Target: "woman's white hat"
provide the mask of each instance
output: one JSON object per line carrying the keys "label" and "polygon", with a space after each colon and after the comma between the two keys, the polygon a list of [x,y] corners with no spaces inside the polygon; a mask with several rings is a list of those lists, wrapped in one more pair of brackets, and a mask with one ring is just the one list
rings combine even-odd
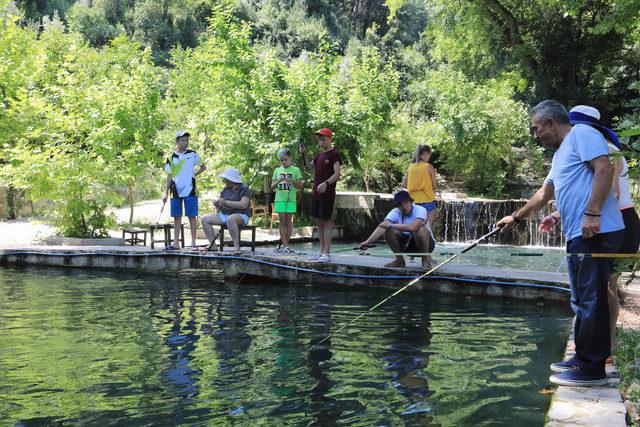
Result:
{"label": "woman's white hat", "polygon": [[232,182],[242,184],[243,182],[239,172],[236,168],[227,168],[223,173],[219,175],[220,177],[228,180]]}

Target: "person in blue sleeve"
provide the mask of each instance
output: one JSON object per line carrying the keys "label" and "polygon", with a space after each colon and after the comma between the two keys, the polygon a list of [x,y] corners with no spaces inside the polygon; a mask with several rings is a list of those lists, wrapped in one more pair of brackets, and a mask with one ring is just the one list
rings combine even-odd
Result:
{"label": "person in blue sleeve", "polygon": [[[614,169],[610,161],[607,144],[601,133],[592,127],[584,124],[571,125],[569,115],[561,104],[553,100],[545,100],[531,110],[531,130],[535,141],[557,150],[553,157],[550,171],[541,187],[522,208],[497,222],[498,227],[509,228],[543,208],[553,198],[562,219],[562,228],[567,240],[567,253],[572,254],[599,253],[615,253],[620,249],[624,235],[624,224],[611,185]],[[606,384],[605,360],[610,356],[610,319],[607,290],[612,267],[612,259],[586,256],[570,255],[567,260],[571,291],[571,306],[576,316],[574,329],[575,353],[569,360],[553,363],[550,370],[557,372],[549,378],[552,383],[568,386],[597,386]]]}

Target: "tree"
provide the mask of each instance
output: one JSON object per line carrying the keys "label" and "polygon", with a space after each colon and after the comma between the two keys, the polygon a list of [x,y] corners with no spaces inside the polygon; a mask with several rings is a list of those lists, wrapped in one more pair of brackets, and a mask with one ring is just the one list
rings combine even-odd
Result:
{"label": "tree", "polygon": [[[115,39],[110,46],[97,50],[85,43],[77,33],[66,33],[59,25],[48,25],[37,40],[11,22],[7,30],[2,33],[2,46],[8,41],[18,42],[19,34],[35,54],[27,57],[35,59],[23,82],[17,82],[15,92],[16,102],[26,119],[22,122],[15,123],[11,143],[4,143],[5,155],[11,160],[2,166],[2,173],[7,181],[18,188],[25,189],[32,198],[47,198],[53,201],[52,212],[54,223],[64,235],[90,237],[106,235],[111,222],[104,210],[115,201],[114,184],[128,184],[131,191],[134,182],[150,164],[161,162],[155,142],[155,133],[163,118],[156,112],[160,101],[159,73],[151,62],[150,51],[142,51],[139,44],[133,43],[123,36]],[[2,119],[0,126],[7,126]]]}
{"label": "tree", "polygon": [[[606,0],[567,2],[561,4],[539,0],[534,2],[524,2],[520,0],[489,0],[457,2],[447,0],[442,2],[442,11],[435,15],[429,32],[435,40],[453,47],[453,56],[449,56],[447,47],[439,50],[440,58],[463,64],[463,70],[472,78],[490,78],[500,71],[516,70],[529,80],[531,93],[525,94],[530,104],[546,98],[553,98],[567,105],[587,102],[594,99],[625,98],[629,93],[619,93],[611,81],[626,80],[627,71],[623,65],[630,62],[637,71],[640,58],[628,57],[627,41],[632,33],[618,33],[614,31],[596,31],[611,13],[614,2]],[[616,105],[601,101],[604,117],[610,117],[620,112]]]}
{"label": "tree", "polygon": [[200,46],[192,50],[175,50],[172,61],[176,67],[170,78],[167,108],[172,129],[183,123],[193,123],[194,138],[204,141],[203,147],[214,167],[233,165],[250,176],[254,174],[257,165],[273,166],[277,149],[285,145],[296,152],[299,141],[304,141],[313,148],[313,131],[323,127],[330,127],[336,131],[335,144],[353,168],[359,169],[362,162],[371,170],[384,157],[377,148],[387,143],[386,122],[389,118],[397,95],[398,75],[376,47],[353,42],[344,58],[334,54],[326,42],[317,49],[289,62],[282,61],[276,49],[259,48],[250,44],[251,26],[236,20],[230,12],[219,9],[212,18],[206,37]]}
{"label": "tree", "polygon": [[90,44],[95,47],[99,47],[106,44],[120,32],[114,25],[110,24],[100,9],[90,7],[80,2],[78,2],[69,9],[67,19],[69,31],[81,33]]}
{"label": "tree", "polygon": [[513,90],[508,81],[491,80],[482,85],[475,84],[467,79],[463,74],[448,67],[443,67],[437,70],[430,70],[419,83],[415,82],[412,88],[413,96],[423,104],[430,105],[433,111],[429,121],[428,131],[423,133],[426,143],[434,147],[441,154],[445,172],[462,183],[468,189],[485,194],[500,195],[504,187],[509,170],[513,167],[514,160],[511,146],[529,147],[530,141],[528,133],[528,117],[525,105],[520,102],[512,100]]}

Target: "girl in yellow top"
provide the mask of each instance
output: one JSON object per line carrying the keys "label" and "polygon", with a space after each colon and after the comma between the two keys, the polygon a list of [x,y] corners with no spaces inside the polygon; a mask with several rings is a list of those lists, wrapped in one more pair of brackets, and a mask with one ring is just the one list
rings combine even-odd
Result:
{"label": "girl in yellow top", "polygon": [[418,145],[414,154],[413,159],[402,181],[402,186],[407,189],[415,203],[425,208],[428,213],[428,223],[430,227],[433,227],[436,205],[435,196],[437,184],[434,167],[428,163],[432,152],[431,148],[427,145]]}

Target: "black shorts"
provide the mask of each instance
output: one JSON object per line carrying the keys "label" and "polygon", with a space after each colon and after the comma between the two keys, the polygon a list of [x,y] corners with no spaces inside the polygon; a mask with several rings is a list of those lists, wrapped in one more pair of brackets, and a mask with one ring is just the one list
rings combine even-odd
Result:
{"label": "black shorts", "polygon": [[640,246],[640,220],[634,208],[630,207],[621,211],[625,227],[624,237],[622,245],[620,249],[620,253],[636,254]]}
{"label": "black shorts", "polygon": [[[417,246],[414,239],[412,234],[408,234],[402,233],[399,240],[402,248],[402,252],[409,253],[417,253],[421,252]],[[434,250],[435,246],[435,241],[431,233],[427,233],[429,234],[429,241],[428,245],[427,252],[430,253]]]}
{"label": "black shorts", "polygon": [[324,220],[328,220],[332,218],[334,201],[336,199],[332,199],[327,201],[322,200],[318,200],[313,196],[311,206],[311,216],[315,218]]}

